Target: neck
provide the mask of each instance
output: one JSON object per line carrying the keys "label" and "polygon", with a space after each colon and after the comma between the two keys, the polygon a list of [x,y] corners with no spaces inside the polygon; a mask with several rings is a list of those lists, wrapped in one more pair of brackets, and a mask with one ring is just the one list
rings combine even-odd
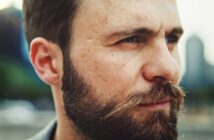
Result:
{"label": "neck", "polygon": [[52,91],[54,99],[56,113],[57,119],[57,125],[56,130],[54,135],[53,140],[86,140],[86,139],[83,134],[82,134],[71,120],[69,120],[64,109],[63,99],[62,95],[63,95],[61,90],[58,90],[61,88],[52,88]]}
{"label": "neck", "polygon": [[57,126],[56,131],[54,137],[54,139],[52,140],[85,140],[85,139],[79,130],[70,122],[61,121],[57,120]]}

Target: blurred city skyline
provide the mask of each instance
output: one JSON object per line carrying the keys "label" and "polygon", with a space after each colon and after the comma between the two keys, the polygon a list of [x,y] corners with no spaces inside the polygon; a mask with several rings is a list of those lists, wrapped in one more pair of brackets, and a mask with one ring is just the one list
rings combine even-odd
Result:
{"label": "blurred city skyline", "polygon": [[214,65],[210,65],[205,59],[204,53],[205,47],[202,39],[196,35],[193,35],[189,37],[186,43],[185,50],[186,48],[186,71],[184,77],[183,75],[182,84],[183,86],[190,89],[199,89],[205,87],[212,87],[214,84]]}

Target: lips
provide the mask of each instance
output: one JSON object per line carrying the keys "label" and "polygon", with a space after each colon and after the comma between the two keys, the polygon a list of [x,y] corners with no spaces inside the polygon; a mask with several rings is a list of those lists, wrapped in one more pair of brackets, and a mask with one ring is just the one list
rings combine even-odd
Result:
{"label": "lips", "polygon": [[158,109],[159,110],[164,109],[168,107],[169,107],[170,103],[172,99],[173,98],[165,98],[165,99],[154,102],[144,104],[140,104],[138,105],[145,108]]}

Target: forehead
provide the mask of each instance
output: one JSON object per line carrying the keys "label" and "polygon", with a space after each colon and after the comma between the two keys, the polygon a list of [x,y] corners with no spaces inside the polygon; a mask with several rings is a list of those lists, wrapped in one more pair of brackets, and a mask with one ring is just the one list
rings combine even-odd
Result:
{"label": "forehead", "polygon": [[87,26],[92,29],[96,26],[96,29],[106,29],[102,32],[112,32],[116,30],[122,30],[126,28],[135,28],[143,26],[151,28],[154,30],[159,30],[161,27],[167,30],[176,27],[180,27],[180,21],[178,16],[178,12],[176,2],[176,0],[83,0],[77,15],[77,20],[76,25],[81,25],[82,27]]}

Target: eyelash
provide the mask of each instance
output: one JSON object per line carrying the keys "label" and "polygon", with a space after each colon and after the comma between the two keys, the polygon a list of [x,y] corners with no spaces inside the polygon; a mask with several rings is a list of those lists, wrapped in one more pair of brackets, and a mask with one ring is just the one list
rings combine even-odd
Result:
{"label": "eyelash", "polygon": [[133,36],[126,38],[122,40],[123,42],[132,43],[140,43],[140,39],[139,36]]}
{"label": "eyelash", "polygon": [[147,41],[142,37],[141,37],[138,35],[133,35],[135,36],[131,36],[121,40],[116,43],[116,44],[123,43],[134,43],[138,44],[142,42]]}

